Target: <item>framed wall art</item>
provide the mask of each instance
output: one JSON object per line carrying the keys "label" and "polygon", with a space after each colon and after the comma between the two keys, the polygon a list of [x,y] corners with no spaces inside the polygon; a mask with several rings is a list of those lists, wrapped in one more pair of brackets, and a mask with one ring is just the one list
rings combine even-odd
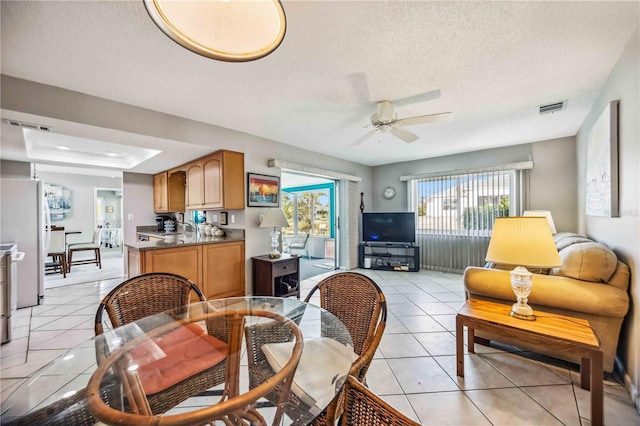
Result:
{"label": "framed wall art", "polygon": [[612,101],[606,107],[588,134],[586,168],[586,215],[594,216],[619,217],[618,196],[618,101]]}
{"label": "framed wall art", "polygon": [[280,195],[280,177],[274,176],[264,175],[252,173],[247,173],[247,192],[247,207],[279,207]]}
{"label": "framed wall art", "polygon": [[59,221],[71,217],[71,190],[63,186],[45,183],[43,187],[44,189],[44,194],[47,200],[50,212],[50,217],[52,221]]}
{"label": "framed wall art", "polygon": [[219,220],[220,225],[227,225],[228,221],[228,216],[227,212],[221,212],[219,213],[220,217],[220,222]]}

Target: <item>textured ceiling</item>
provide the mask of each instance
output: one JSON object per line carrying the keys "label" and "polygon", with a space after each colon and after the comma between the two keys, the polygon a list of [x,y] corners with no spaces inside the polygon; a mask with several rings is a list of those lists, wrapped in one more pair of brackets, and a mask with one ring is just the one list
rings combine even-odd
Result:
{"label": "textured ceiling", "polygon": [[[224,63],[195,55],[174,43],[154,26],[140,1],[1,1],[1,49],[3,74],[97,96],[252,134],[367,165],[376,165],[574,135],[639,21],[638,2],[440,2],[418,1],[282,1],[289,25],[282,45],[272,55],[250,63]],[[441,98],[397,108],[399,118],[452,111],[452,122],[406,127],[421,139],[409,145],[386,133],[353,148],[350,144],[364,134],[376,101],[399,99],[440,88]],[[539,116],[537,106],[568,99],[565,111]]]}

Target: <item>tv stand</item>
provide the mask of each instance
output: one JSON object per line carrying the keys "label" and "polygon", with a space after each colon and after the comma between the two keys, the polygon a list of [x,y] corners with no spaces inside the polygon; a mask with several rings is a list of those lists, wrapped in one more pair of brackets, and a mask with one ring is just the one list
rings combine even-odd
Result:
{"label": "tv stand", "polygon": [[363,242],[359,244],[359,267],[365,269],[384,270],[417,272],[420,268],[419,247],[409,242],[394,242],[390,243],[378,242]]}

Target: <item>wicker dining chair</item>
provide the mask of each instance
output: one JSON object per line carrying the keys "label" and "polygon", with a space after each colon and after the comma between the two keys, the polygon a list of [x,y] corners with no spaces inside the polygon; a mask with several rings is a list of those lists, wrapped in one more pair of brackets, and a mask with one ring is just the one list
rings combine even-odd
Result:
{"label": "wicker dining chair", "polygon": [[[112,326],[117,327],[136,321],[145,332],[164,325],[158,322],[138,321],[146,317],[169,310],[179,308],[198,301],[206,301],[206,298],[198,287],[191,280],[176,274],[158,272],[145,274],[128,279],[113,289],[100,303],[95,318],[95,335],[103,334],[103,314],[106,310]],[[146,396],[154,414],[163,413],[189,397],[223,383],[225,378],[225,362],[221,362],[181,382],[176,383],[167,388]],[[207,322],[208,334],[228,344],[228,329],[227,324]],[[108,357],[108,348],[96,348],[99,363]]]}
{"label": "wicker dining chair", "polygon": [[386,326],[387,312],[386,299],[380,287],[370,278],[362,274],[351,272],[341,272],[332,275],[320,281],[309,293],[304,301],[308,303],[317,291],[320,296],[320,306],[336,316],[347,327],[354,345],[354,352],[358,357],[352,368],[352,375],[365,384],[365,376],[384,332]]}
{"label": "wicker dining chair", "polygon": [[[367,276],[352,272],[342,272],[330,276],[319,282],[309,293],[304,302],[309,302],[317,291],[320,295],[320,306],[334,315],[345,325],[350,335],[341,339],[340,332],[333,330],[322,330],[323,335],[342,341],[353,340],[354,352],[357,357],[348,373],[363,381],[383,334],[386,325],[387,311],[385,296],[377,284]],[[256,371],[250,375],[250,388],[269,378],[265,373],[273,374],[261,349],[263,342],[259,339],[267,333],[257,327],[273,327],[272,333],[283,332],[280,341],[285,342],[291,337],[285,330],[272,324],[265,324],[246,331],[247,345],[247,356],[251,372]],[[304,419],[309,407],[292,392],[284,409],[294,424],[304,424],[300,419]],[[312,423],[317,426],[333,424],[341,412],[342,397],[340,392],[332,402]],[[322,321],[323,327],[333,321]]]}
{"label": "wicker dining chair", "polygon": [[[266,420],[258,408],[259,400],[277,388],[280,394],[272,422],[273,426],[281,424],[282,407],[288,397],[296,370],[302,353],[303,343],[302,333],[294,321],[278,313],[252,308],[224,311],[212,310],[185,321],[189,324],[202,321],[228,324],[227,368],[224,380],[225,385],[220,401],[187,413],[160,415],[150,410],[135,377],[129,378],[132,374],[127,367],[128,363],[121,363],[129,353],[126,346],[109,357],[93,374],[87,386],[87,399],[90,412],[97,418],[107,424],[136,425],[149,424],[194,425],[204,424],[245,425],[266,425]],[[261,317],[279,324],[289,332],[293,345],[291,354],[285,365],[268,380],[264,381],[255,387],[243,392],[240,386],[241,375],[242,335],[246,329],[246,317]],[[100,394],[103,383],[107,382],[115,375],[124,376],[129,394],[136,403],[132,405],[134,409],[125,411],[111,407]],[[148,337],[154,338],[162,335],[168,329],[180,329],[184,324],[174,322],[153,330]],[[139,343],[144,335],[129,343],[134,346]]]}
{"label": "wicker dining chair", "polygon": [[[340,272],[321,280],[307,295],[304,302],[309,302],[317,291],[320,296],[320,306],[334,315],[344,323],[351,335],[354,347],[354,352],[357,357],[350,370],[350,374],[360,381],[366,384],[365,376],[381,340],[386,326],[387,312],[386,299],[380,287],[370,278],[362,274],[353,272]],[[339,393],[323,413],[316,418],[314,425],[318,426],[328,424],[333,424],[341,414],[343,402],[343,394]]]}
{"label": "wicker dining chair", "polygon": [[420,424],[409,418],[387,403],[361,383],[353,376],[349,376],[343,388],[344,402],[344,410],[339,422],[339,426],[420,426]]}

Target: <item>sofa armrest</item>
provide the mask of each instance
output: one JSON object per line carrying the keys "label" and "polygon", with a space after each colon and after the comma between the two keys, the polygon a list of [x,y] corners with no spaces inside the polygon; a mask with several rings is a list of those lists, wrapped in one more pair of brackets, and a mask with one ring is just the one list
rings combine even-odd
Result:
{"label": "sofa armrest", "polygon": [[[629,307],[629,298],[626,292],[605,283],[596,283],[577,280],[566,277],[533,274],[531,294],[528,299],[530,304],[611,317],[625,317]],[[469,267],[465,270],[463,278],[465,289],[470,298],[476,295],[504,300],[510,303],[515,303],[516,299],[511,287],[509,271],[473,267]]]}

